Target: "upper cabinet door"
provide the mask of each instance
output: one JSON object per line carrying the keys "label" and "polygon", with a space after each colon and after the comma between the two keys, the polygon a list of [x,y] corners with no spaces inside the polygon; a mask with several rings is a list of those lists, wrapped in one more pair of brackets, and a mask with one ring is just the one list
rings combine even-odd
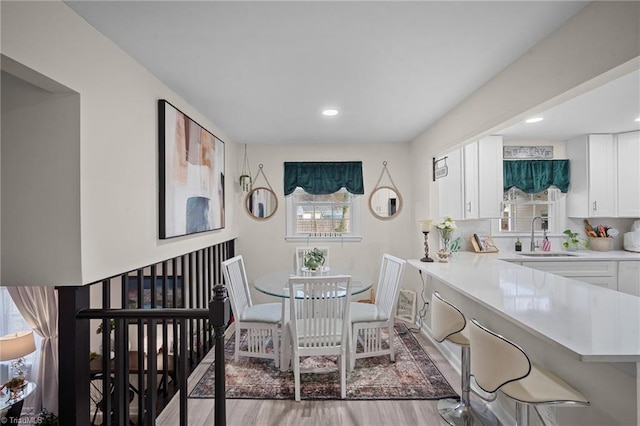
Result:
{"label": "upper cabinet door", "polygon": [[488,136],[478,140],[478,216],[481,218],[498,218],[502,217],[503,184],[503,143],[502,136]]}
{"label": "upper cabinet door", "polygon": [[617,196],[618,200],[618,216],[623,217],[640,217],[640,131],[617,134],[617,168],[618,192]]}
{"label": "upper cabinet door", "polygon": [[590,135],[588,140],[589,144],[588,155],[589,173],[589,216],[594,217],[617,217],[616,204],[616,185],[617,177],[615,171],[616,158],[615,151],[616,153],[613,135]]}
{"label": "upper cabinet door", "polygon": [[478,186],[479,182],[478,175],[478,166],[479,162],[478,153],[478,140],[466,145],[463,147],[464,155],[464,207],[463,205],[465,219],[477,219],[479,216],[479,199]]}
{"label": "upper cabinet door", "polygon": [[568,157],[571,161],[570,168],[570,187],[567,199],[567,213],[569,217],[617,217],[617,175],[615,170],[617,162],[616,153],[616,145],[612,134],[583,135],[567,142],[567,151]]}
{"label": "upper cabinet door", "polygon": [[439,217],[450,216],[457,220],[468,219],[500,218],[502,214],[503,183],[502,152],[502,136],[489,136],[476,141],[472,142],[447,154],[448,176],[438,179],[439,199]]}

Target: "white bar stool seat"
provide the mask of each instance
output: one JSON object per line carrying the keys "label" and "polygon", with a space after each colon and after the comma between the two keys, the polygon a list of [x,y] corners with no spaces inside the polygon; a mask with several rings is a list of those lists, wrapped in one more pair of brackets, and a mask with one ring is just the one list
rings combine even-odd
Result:
{"label": "white bar stool seat", "polygon": [[528,407],[532,405],[575,406],[589,406],[589,401],[584,395],[554,374],[531,362],[525,352],[517,345],[498,334],[481,325],[477,320],[472,319],[469,330],[470,341],[473,349],[471,353],[471,366],[476,383],[485,391],[491,393],[499,391],[516,401],[516,426],[528,426]]}
{"label": "white bar stool seat", "polygon": [[464,316],[458,308],[443,299],[438,292],[433,292],[431,306],[431,329],[434,339],[439,342],[448,341],[457,345],[461,346],[461,396],[459,400],[451,398],[438,400],[438,410],[441,416],[448,424],[456,426],[462,425],[466,426],[477,425],[493,425],[497,423],[495,416],[483,405],[470,401],[470,342],[468,332],[467,322]]}

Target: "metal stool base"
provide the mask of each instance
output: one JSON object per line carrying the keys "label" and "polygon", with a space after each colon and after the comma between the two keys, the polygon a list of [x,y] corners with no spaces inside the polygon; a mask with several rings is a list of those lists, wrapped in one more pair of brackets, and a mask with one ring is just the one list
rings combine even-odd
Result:
{"label": "metal stool base", "polygon": [[456,426],[498,426],[498,421],[494,414],[485,406],[472,401],[470,406],[461,403],[461,401],[456,399],[443,399],[438,401],[438,410],[441,416],[449,425]]}

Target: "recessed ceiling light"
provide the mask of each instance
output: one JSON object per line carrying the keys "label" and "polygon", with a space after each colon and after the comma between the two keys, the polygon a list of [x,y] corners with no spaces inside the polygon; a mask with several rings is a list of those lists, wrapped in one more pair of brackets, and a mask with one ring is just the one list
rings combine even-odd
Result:
{"label": "recessed ceiling light", "polygon": [[338,110],[336,109],[326,109],[322,111],[322,114],[326,116],[335,116],[338,114]]}
{"label": "recessed ceiling light", "polygon": [[539,122],[543,120],[543,117],[535,117],[531,118],[524,121],[529,124],[534,123],[535,123]]}
{"label": "recessed ceiling light", "polygon": [[639,117],[635,119],[636,122],[640,122],[640,117]]}

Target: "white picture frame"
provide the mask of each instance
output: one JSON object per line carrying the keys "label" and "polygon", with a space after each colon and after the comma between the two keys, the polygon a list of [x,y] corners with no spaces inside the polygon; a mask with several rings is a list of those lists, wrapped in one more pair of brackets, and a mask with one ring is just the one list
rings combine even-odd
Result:
{"label": "white picture frame", "polygon": [[399,295],[396,314],[395,318],[405,322],[415,323],[416,311],[417,296],[416,292],[409,290],[405,290],[401,289]]}

